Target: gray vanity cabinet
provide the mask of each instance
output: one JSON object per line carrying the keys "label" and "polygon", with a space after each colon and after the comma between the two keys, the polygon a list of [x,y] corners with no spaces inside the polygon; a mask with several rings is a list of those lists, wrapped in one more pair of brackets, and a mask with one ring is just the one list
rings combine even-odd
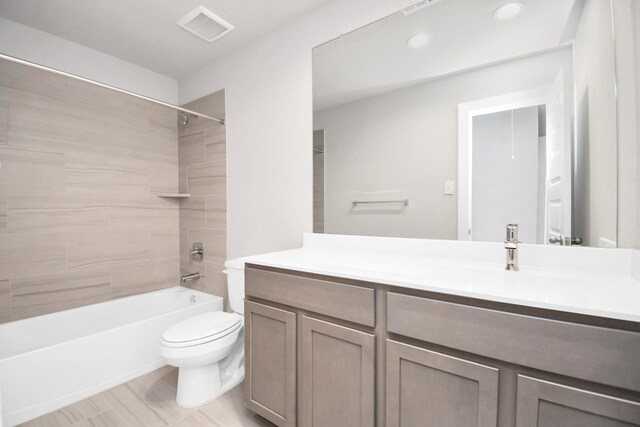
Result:
{"label": "gray vanity cabinet", "polygon": [[281,427],[296,427],[296,318],[295,313],[261,304],[245,301],[245,349],[246,353],[245,404],[249,409]]}
{"label": "gray vanity cabinet", "polygon": [[498,391],[499,371],[495,368],[395,341],[387,340],[386,395],[386,427],[496,427],[498,407]]}
{"label": "gray vanity cabinet", "polygon": [[372,334],[302,315],[302,388],[301,392],[302,412],[302,425],[310,427],[333,427],[337,426],[370,427],[374,425],[375,372],[374,361],[375,339]]}
{"label": "gray vanity cabinet", "polygon": [[517,398],[517,427],[621,427],[640,426],[640,403],[609,396],[602,394],[537,379],[522,375],[518,375]]}

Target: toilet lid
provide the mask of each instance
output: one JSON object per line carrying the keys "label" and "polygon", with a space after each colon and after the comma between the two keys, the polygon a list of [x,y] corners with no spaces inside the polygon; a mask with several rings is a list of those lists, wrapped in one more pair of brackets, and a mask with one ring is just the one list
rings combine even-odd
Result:
{"label": "toilet lid", "polygon": [[202,314],[189,318],[180,322],[166,330],[162,337],[163,340],[168,343],[186,343],[210,337],[213,339],[225,336],[237,329],[238,325],[241,321],[240,317],[234,314],[230,313],[216,311]]}

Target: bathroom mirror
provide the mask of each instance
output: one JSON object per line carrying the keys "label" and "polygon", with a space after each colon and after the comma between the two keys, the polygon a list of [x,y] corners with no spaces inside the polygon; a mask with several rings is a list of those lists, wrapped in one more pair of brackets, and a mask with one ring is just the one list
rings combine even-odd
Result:
{"label": "bathroom mirror", "polygon": [[521,243],[615,247],[617,235],[617,148],[615,68],[611,3],[605,0],[427,0],[313,49],[314,130],[313,147],[314,178],[314,231],[327,233],[503,242],[506,223],[519,223]]}

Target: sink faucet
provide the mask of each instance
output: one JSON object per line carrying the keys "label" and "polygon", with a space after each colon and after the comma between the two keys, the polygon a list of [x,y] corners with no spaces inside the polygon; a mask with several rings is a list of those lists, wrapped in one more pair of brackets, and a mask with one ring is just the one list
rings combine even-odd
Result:
{"label": "sink faucet", "polygon": [[506,239],[504,244],[506,251],[506,270],[511,271],[519,271],[518,256],[518,224],[508,224],[506,227]]}
{"label": "sink faucet", "polygon": [[200,278],[200,273],[198,272],[194,273],[181,276],[181,284],[183,284],[187,281],[189,281],[196,280]]}

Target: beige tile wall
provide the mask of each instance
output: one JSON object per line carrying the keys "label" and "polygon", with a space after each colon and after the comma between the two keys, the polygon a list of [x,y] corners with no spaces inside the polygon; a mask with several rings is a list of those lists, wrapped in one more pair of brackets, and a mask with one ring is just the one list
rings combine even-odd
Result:
{"label": "beige tile wall", "polygon": [[[178,130],[175,110],[87,83],[6,61],[0,59],[0,323],[177,285],[180,271],[179,242],[179,201],[157,197],[155,193],[178,192]],[[212,174],[196,174],[191,178],[201,185],[217,178]],[[204,144],[201,151],[203,158],[206,148]]]}
{"label": "beige tile wall", "polygon": [[[202,278],[197,281],[187,283],[187,286],[227,298],[226,277],[222,272],[227,253],[226,208],[226,126],[209,120],[192,118],[186,126],[178,123],[179,141],[179,182],[180,192],[191,193],[191,198],[180,200],[180,263],[181,275],[200,271]],[[224,92],[218,92],[183,106],[210,116],[223,118],[225,115]],[[205,243],[205,262],[197,263],[188,256],[194,242]]]}

